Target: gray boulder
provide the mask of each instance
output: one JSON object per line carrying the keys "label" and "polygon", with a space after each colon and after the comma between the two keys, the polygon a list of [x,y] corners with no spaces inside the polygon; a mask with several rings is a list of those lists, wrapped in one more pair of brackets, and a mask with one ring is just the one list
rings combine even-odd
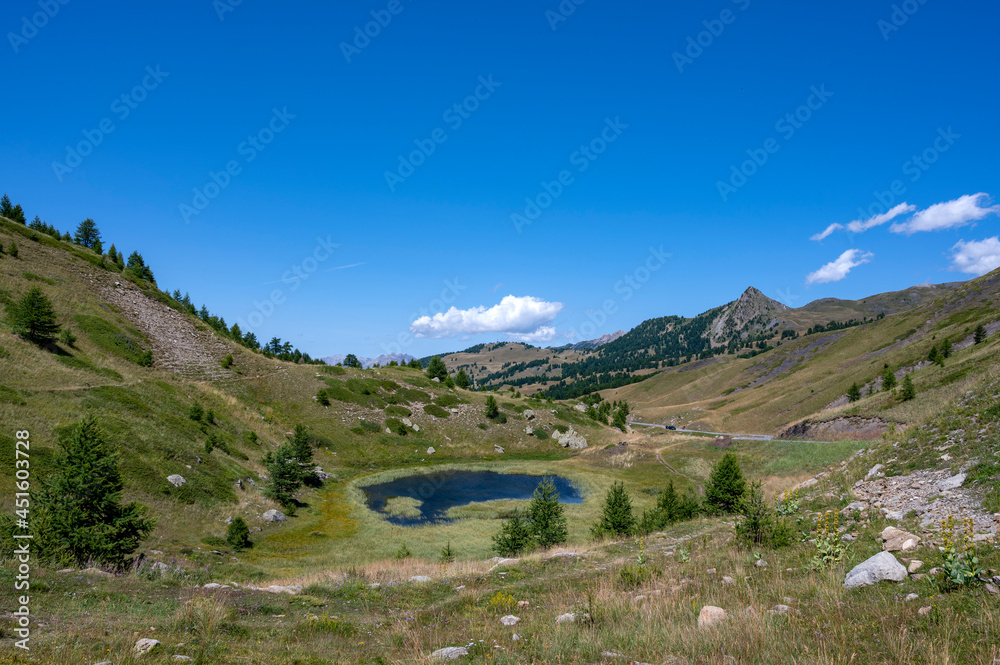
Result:
{"label": "gray boulder", "polygon": [[265,521],[274,522],[283,522],[287,520],[286,515],[276,509],[272,509],[265,512],[262,516]]}
{"label": "gray boulder", "polygon": [[466,648],[462,647],[447,647],[434,651],[431,655],[432,658],[436,660],[455,660],[463,656],[467,656],[468,652]]}
{"label": "gray boulder", "polygon": [[174,474],[167,477],[168,482],[170,482],[173,486],[178,487],[183,486],[187,482],[185,478],[176,474]]}
{"label": "gray boulder", "polygon": [[961,473],[941,481],[937,484],[938,489],[944,491],[957,489],[962,486],[966,478],[966,474]]}
{"label": "gray boulder", "polygon": [[891,526],[885,528],[881,533],[881,537],[883,541],[883,550],[887,552],[900,551],[906,552],[917,548],[920,542],[920,537],[913,534]]}
{"label": "gray boulder", "polygon": [[571,425],[569,430],[564,433],[557,430],[553,435],[559,445],[565,448],[578,449],[584,449],[589,446],[585,438],[574,430]]}
{"label": "gray boulder", "polygon": [[136,655],[145,655],[154,651],[160,647],[160,642],[154,639],[144,638],[138,640],[134,645],[133,650]]}
{"label": "gray boulder", "polygon": [[885,580],[900,582],[906,580],[908,576],[906,568],[890,553],[883,551],[873,556],[855,567],[847,574],[844,584],[845,588],[850,589],[863,586],[870,586]]}

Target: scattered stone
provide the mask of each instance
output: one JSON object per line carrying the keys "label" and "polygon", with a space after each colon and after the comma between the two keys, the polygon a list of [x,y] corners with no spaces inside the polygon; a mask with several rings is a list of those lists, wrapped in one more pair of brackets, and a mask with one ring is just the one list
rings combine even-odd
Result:
{"label": "scattered stone", "polygon": [[522,600],[517,603],[518,608],[526,608],[530,606],[530,601],[526,600]]}
{"label": "scattered stone", "polygon": [[528,409],[523,412],[523,416],[524,416],[526,420],[532,420],[535,418],[535,414],[532,410]]}
{"label": "scattered stone", "polygon": [[575,613],[567,613],[556,617],[556,624],[584,622],[590,619],[589,615],[585,613],[578,615]]}
{"label": "scattered stone", "polygon": [[166,572],[169,570],[169,566],[162,562],[155,562],[151,565],[151,569],[161,572]]}
{"label": "scattered stone", "polygon": [[768,566],[768,562],[767,561],[762,559],[759,559],[755,561],[754,565],[758,568],[764,568]]}
{"label": "scattered stone", "polygon": [[508,626],[513,626],[520,622],[520,618],[514,615],[507,615],[500,618],[501,625]]}
{"label": "scattered stone", "polygon": [[431,381],[436,383],[440,383],[440,379],[437,377],[433,377],[431,380]]}
{"label": "scattered stone", "polygon": [[776,605],[768,611],[768,614],[773,615],[787,615],[791,609],[788,605],[782,604]]}
{"label": "scattered stone", "polygon": [[81,570],[82,574],[105,578],[113,578],[114,575],[105,571],[101,570],[91,567]]}
{"label": "scattered stone", "polygon": [[179,487],[187,483],[185,477],[175,474],[167,476],[167,480],[174,486]]}
{"label": "scattered stone", "polygon": [[906,552],[917,548],[920,542],[920,537],[913,534],[894,527],[887,527],[881,532],[881,536],[883,543],[883,550],[887,552],[900,551]]}
{"label": "scattered stone", "polygon": [[321,466],[316,466],[313,471],[314,475],[321,481],[327,481],[331,476],[331,474],[327,473],[323,470]]}
{"label": "scattered stone", "polygon": [[582,403],[578,403],[580,404],[576,404],[573,408],[579,412],[584,413],[588,410],[588,406]]}
{"label": "scattered stone", "polygon": [[[463,656],[467,656],[468,652],[466,648],[462,647],[447,647],[434,651],[431,655],[432,658],[438,660],[455,660]],[[432,380],[438,381],[437,376]]]}
{"label": "scattered stone", "polygon": [[520,635],[515,633],[512,636],[512,641],[519,641],[522,639]]}
{"label": "scattered stone", "polygon": [[428,447],[426,453],[426,454],[430,455],[435,453],[437,451],[432,447]]}
{"label": "scattered stone", "polygon": [[729,576],[723,576],[722,579],[722,584],[728,586],[728,585],[732,585],[735,583],[733,578]]}
{"label": "scattered stone", "polygon": [[728,619],[728,613],[723,609],[718,607],[706,605],[701,610],[698,617],[697,622],[698,627],[702,629],[714,627]]}
{"label": "scattered stone", "polygon": [[995,585],[991,583],[986,583],[985,588],[988,593],[992,595],[1000,595],[1000,589]]}
{"label": "scattered stone", "polygon": [[893,510],[883,509],[883,512],[886,518],[893,521],[901,521],[904,517],[903,511],[897,510]]}
{"label": "scattered stone", "polygon": [[271,585],[263,589],[263,591],[274,594],[281,594],[296,595],[302,588],[298,586],[291,586]]}
{"label": "scattered stone", "polygon": [[262,517],[265,521],[274,522],[283,522],[287,520],[287,518],[285,514],[275,509],[271,509],[263,513]]}
{"label": "scattered stone", "polygon": [[939,482],[937,486],[939,490],[944,491],[953,490],[962,486],[966,478],[966,474],[961,473]]}
{"label": "scattered stone", "polygon": [[171,660],[175,662],[189,662],[193,660],[191,657],[184,655],[176,654],[172,656]]}
{"label": "scattered stone", "polygon": [[711,568],[706,570],[706,574],[712,575],[716,574],[716,570],[715,568]]}
{"label": "scattered stone", "polygon": [[919,595],[915,593],[911,593],[906,595],[904,599],[906,602],[910,602],[918,599]]}
{"label": "scattered stone", "polygon": [[840,538],[844,542],[852,542],[856,540],[857,536],[853,534],[845,534]]}
{"label": "scattered stone", "polygon": [[134,653],[139,656],[148,654],[156,650],[160,647],[160,642],[157,640],[148,638],[138,639],[133,648]]}
{"label": "scattered stone", "polygon": [[867,510],[868,506],[865,502],[859,501],[855,501],[850,503],[841,510],[841,514],[847,516],[855,511],[862,512]]}
{"label": "scattered stone", "polygon": [[67,574],[75,572],[75,570],[71,568],[66,568],[68,569],[62,569],[57,571],[57,574]]}
{"label": "scattered stone", "polygon": [[818,480],[815,478],[810,478],[794,486],[791,490],[803,490],[813,486],[817,484]]}
{"label": "scattered stone", "polygon": [[414,583],[428,583],[432,581],[431,577],[420,575],[410,576],[410,581]]}
{"label": "scattered stone", "polygon": [[932,606],[923,606],[925,607],[921,607],[918,611],[918,614],[921,615],[925,616],[930,614],[932,610]]}
{"label": "scattered stone", "polygon": [[884,551],[871,557],[854,568],[847,574],[844,584],[845,588],[850,589],[862,586],[869,586],[881,581],[888,580],[900,582],[908,578],[906,569],[891,553]]}
{"label": "scattered stone", "polygon": [[505,451],[503,447],[500,446],[495,444],[494,447],[494,452],[497,454],[504,454]]}
{"label": "scattered stone", "polygon": [[411,428],[413,427],[413,422],[408,418],[404,417],[401,421],[404,426]]}
{"label": "scattered stone", "polygon": [[525,431],[525,434],[530,436],[534,434],[534,430],[531,426],[527,426],[524,431]]}
{"label": "scattered stone", "polygon": [[914,559],[915,560],[911,560],[907,568],[908,573],[911,574],[915,573],[924,565],[923,561],[918,560]]}
{"label": "scattered stone", "polygon": [[927,574],[931,576],[935,576],[941,573],[941,569],[938,567],[933,567],[927,571]]}
{"label": "scattered stone", "polygon": [[875,477],[887,467],[881,464],[875,464],[869,471],[866,475],[865,480],[870,480]]}

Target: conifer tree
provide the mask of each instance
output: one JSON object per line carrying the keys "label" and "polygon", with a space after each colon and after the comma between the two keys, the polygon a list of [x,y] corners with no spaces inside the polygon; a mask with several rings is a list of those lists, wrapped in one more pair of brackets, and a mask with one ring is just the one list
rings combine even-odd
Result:
{"label": "conifer tree", "polygon": [[35,540],[44,559],[87,565],[91,560],[121,568],[127,564],[128,558],[151,531],[156,522],[146,517],[146,507],[136,503],[123,504],[121,500],[124,484],[120,473],[117,454],[107,443],[93,419],[87,417],[69,438],[60,444],[61,452],[55,459],[53,472],[44,480],[35,504]]}
{"label": "conifer tree", "polygon": [[253,544],[250,538],[250,532],[247,524],[241,516],[235,516],[227,529],[226,540],[234,550],[241,550],[251,548]]}
{"label": "conifer tree", "polygon": [[852,403],[861,399],[861,389],[855,381],[850,387],[847,392],[848,401]]}
{"label": "conifer tree", "polygon": [[953,345],[950,339],[945,339],[942,345],[941,354],[945,359],[949,358],[953,350]]}
{"label": "conifer tree", "polygon": [[[350,368],[360,369],[364,368],[362,364],[355,354],[351,353],[346,356],[343,362],[343,366]],[[279,351],[275,351],[276,353]]]}
{"label": "conifer tree", "polygon": [[531,527],[530,523],[526,516],[515,510],[514,512],[503,524],[500,531],[493,536],[493,548],[497,555],[503,557],[516,557],[531,549],[533,542]]}
{"label": "conifer tree", "polygon": [[301,485],[302,478],[295,451],[290,444],[286,442],[279,446],[274,452],[267,455],[264,461],[270,476],[266,492],[268,496],[286,506],[291,506],[295,504],[294,495]]}
{"label": "conifer tree", "polygon": [[530,519],[532,532],[539,546],[543,548],[548,548],[565,542],[568,536],[568,528],[563,506],[559,501],[559,496],[554,483],[551,478],[544,478],[535,489],[528,510],[528,518]]}
{"label": "conifer tree", "polygon": [[10,219],[12,219],[13,213],[13,206],[9,196],[5,193],[1,199],[0,197],[0,216]]}
{"label": "conifer tree", "polygon": [[[54,310],[50,301],[38,287],[33,287],[12,307],[11,318],[15,331],[31,342],[41,345],[53,342],[57,339],[60,329]],[[10,253],[16,257],[16,249]]]}
{"label": "conifer tree", "polygon": [[20,204],[14,206],[10,220],[23,224],[26,224],[26,218],[22,208]]}
{"label": "conifer tree", "polygon": [[882,373],[882,386],[885,391],[893,391],[897,385],[897,380],[892,369],[887,366]]}
{"label": "conifer tree", "polygon": [[12,241],[10,247],[8,248],[8,252],[13,258],[17,258],[19,254],[19,250],[17,246],[16,242]]}
{"label": "conifer tree", "polygon": [[938,364],[943,366],[943,358],[940,353],[936,345],[934,345],[930,350],[927,357],[928,361],[933,363]]}
{"label": "conifer tree", "polygon": [[631,534],[637,525],[634,517],[630,498],[625,489],[623,484],[619,482],[612,485],[606,495],[602,515],[598,522],[591,529],[592,535],[596,538],[607,535],[616,536],[626,536]]}
{"label": "conifer tree", "polygon": [[99,256],[103,255],[103,246],[101,240],[96,240],[93,244],[91,248],[95,253]]}
{"label": "conifer tree", "polygon": [[449,376],[447,367],[442,359],[438,356],[435,356],[430,359],[426,372],[427,377],[431,379],[436,378],[443,382]]}
{"label": "conifer tree", "polygon": [[979,344],[986,340],[987,335],[986,330],[983,324],[979,324],[975,329],[974,334],[974,343],[978,345]]}
{"label": "conifer tree", "polygon": [[738,460],[733,453],[726,453],[718,463],[713,467],[705,487],[705,500],[709,507],[720,513],[734,513],[738,509],[739,503],[746,491],[746,483],[742,475]]}
{"label": "conifer tree", "polygon": [[93,248],[95,243],[101,241],[101,235],[93,219],[88,218],[79,223],[74,235],[74,241],[79,244],[89,248]]}
{"label": "conifer tree", "polygon": [[905,375],[901,385],[900,398],[903,401],[908,401],[914,399],[916,395],[916,390],[912,380],[909,374]]}
{"label": "conifer tree", "polygon": [[492,419],[496,418],[500,413],[496,398],[492,395],[488,395],[486,399],[484,414],[487,418]]}
{"label": "conifer tree", "polygon": [[455,377],[454,381],[456,386],[461,389],[468,389],[470,384],[470,380],[464,368],[459,370]]}

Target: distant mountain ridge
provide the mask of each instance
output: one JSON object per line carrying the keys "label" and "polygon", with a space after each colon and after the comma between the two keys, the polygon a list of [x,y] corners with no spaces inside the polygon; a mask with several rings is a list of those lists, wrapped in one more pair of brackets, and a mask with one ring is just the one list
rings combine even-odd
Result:
{"label": "distant mountain ridge", "polygon": [[627,331],[619,330],[613,333],[605,334],[596,339],[583,341],[573,344],[569,344],[558,347],[550,347],[554,350],[563,350],[567,349],[576,350],[590,350],[595,349],[612,342],[627,334]]}
{"label": "distant mountain ridge", "polygon": [[[359,357],[358,358],[364,368],[367,369],[375,365],[384,366],[388,365],[391,361],[395,361],[401,365],[404,365],[414,359],[414,356],[407,354],[391,353],[393,354],[383,354],[375,358]],[[322,358],[327,364],[332,365],[342,364],[347,355],[333,355]]]}

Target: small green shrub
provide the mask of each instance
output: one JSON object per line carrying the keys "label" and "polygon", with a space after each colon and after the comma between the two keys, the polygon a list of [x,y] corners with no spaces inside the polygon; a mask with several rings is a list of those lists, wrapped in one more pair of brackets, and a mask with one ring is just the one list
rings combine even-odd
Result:
{"label": "small green shrub", "polygon": [[390,417],[402,418],[405,417],[410,417],[412,414],[411,410],[403,406],[393,405],[386,406],[385,410],[385,414]]}
{"label": "small green shrub", "polygon": [[227,369],[231,367],[234,363],[234,359],[233,354],[229,353],[222,359],[220,364],[223,369]]}
{"label": "small green shrub", "polygon": [[430,404],[423,407],[424,412],[432,416],[439,418],[448,418],[450,415],[449,411],[435,404]]}

